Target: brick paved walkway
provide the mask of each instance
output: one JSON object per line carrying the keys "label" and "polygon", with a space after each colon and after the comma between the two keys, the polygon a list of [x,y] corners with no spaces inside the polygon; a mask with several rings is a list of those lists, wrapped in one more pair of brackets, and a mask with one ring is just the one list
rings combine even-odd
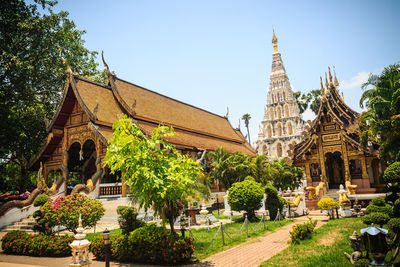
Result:
{"label": "brick paved walkway", "polygon": [[[299,223],[298,221],[281,228],[275,232],[264,236],[259,237],[252,243],[243,245],[243,244],[215,254],[203,260],[195,266],[232,267],[256,267],[273,256],[289,246],[288,242],[290,239],[289,232],[295,224]],[[318,228],[327,222],[322,221],[318,221],[316,228]]]}

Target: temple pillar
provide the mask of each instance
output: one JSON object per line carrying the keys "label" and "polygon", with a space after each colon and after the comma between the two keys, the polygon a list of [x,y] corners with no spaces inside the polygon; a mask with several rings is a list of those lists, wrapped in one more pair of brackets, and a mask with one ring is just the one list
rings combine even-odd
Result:
{"label": "temple pillar", "polygon": [[348,153],[346,145],[343,141],[343,138],[342,141],[342,152],[344,165],[345,171],[345,181],[351,181],[350,173],[349,168],[349,164]]}
{"label": "temple pillar", "polygon": [[68,147],[67,140],[67,130],[68,129],[64,128],[63,146],[63,158],[62,169],[62,173],[64,181],[64,186],[65,188],[64,195],[67,195],[67,186],[68,168],[68,156],[67,145]]}
{"label": "temple pillar", "polygon": [[[327,179],[325,165],[325,157],[322,146],[322,142],[320,139],[318,149],[318,156],[320,161],[321,171],[321,181],[325,183],[327,182]],[[321,138],[320,136],[319,138]]]}
{"label": "temple pillar", "polygon": [[365,157],[364,156],[359,160],[361,161],[362,173],[362,177],[363,179],[367,179],[369,178],[367,170],[366,161]]}
{"label": "temple pillar", "polygon": [[310,172],[310,165],[311,164],[307,163],[305,165],[305,171],[307,183],[311,184],[312,182],[312,180]]}

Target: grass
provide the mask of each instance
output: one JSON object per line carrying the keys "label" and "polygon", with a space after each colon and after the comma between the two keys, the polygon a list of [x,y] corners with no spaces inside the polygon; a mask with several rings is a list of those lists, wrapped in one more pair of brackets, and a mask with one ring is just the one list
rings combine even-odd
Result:
{"label": "grass", "polygon": [[261,266],[332,266],[353,266],[345,257],[343,253],[347,251],[350,255],[353,251],[349,244],[349,237],[352,233],[366,227],[360,218],[346,218],[348,219],[331,220],[326,224],[315,230],[311,238],[300,242],[300,244],[292,245],[288,248],[282,251],[262,264]]}
{"label": "grass", "polygon": [[225,246],[223,246],[221,233],[220,231],[216,237],[215,243],[211,246],[212,242],[210,242],[215,235],[218,230],[218,226],[209,230],[205,229],[198,230],[192,229],[194,240],[194,256],[199,260],[206,258],[211,255],[216,253],[227,249],[233,246],[247,241],[251,242],[251,241],[255,239],[250,239],[264,234],[266,233],[275,231],[278,228],[292,222],[293,221],[285,220],[280,222],[266,221],[266,231],[263,230],[263,223],[258,224],[257,222],[248,223],[249,240],[246,236],[246,231],[244,225],[242,229],[243,222],[233,222],[232,224],[228,224],[224,225],[224,234]]}
{"label": "grass", "polygon": [[[94,233],[88,233],[86,234],[86,238],[90,241],[91,241],[95,238],[100,236],[104,233],[102,232],[98,232]],[[122,233],[122,231],[119,227],[118,229],[110,230],[111,235],[121,235]]]}

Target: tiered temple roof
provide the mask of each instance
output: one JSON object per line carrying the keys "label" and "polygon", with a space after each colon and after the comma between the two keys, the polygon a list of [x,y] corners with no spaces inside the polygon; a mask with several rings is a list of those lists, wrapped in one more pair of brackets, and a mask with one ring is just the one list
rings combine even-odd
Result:
{"label": "tiered temple roof", "polygon": [[[331,73],[329,68],[329,83],[327,77],[325,77],[325,86],[324,86],[321,77],[321,91],[322,95],[321,102],[316,118],[312,122],[308,121],[309,125],[305,127],[307,131],[303,132],[305,139],[295,146],[291,152],[292,160],[295,161],[300,160],[311,148],[317,142],[318,138],[317,133],[316,135],[317,128],[321,123],[321,119],[324,115],[328,115],[340,126],[342,138],[358,150],[363,150],[359,142],[358,125],[359,114],[344,103],[343,94],[341,98],[336,87],[339,85],[335,74],[334,82],[332,79]],[[363,151],[369,154],[377,155],[376,147],[372,147],[367,151]]]}
{"label": "tiered temple roof", "polygon": [[239,130],[233,128],[226,117],[220,116],[207,111],[160,94],[123,80],[107,70],[108,79],[106,84],[97,83],[83,78],[69,71],[67,74],[68,80],[63,92],[63,97],[54,117],[47,129],[49,134],[47,140],[38,154],[32,162],[31,169],[38,169],[40,161],[44,161],[48,158],[63,138],[63,128],[72,111],[74,103],[78,101],[89,120],[88,126],[106,145],[113,135],[112,125],[119,118],[120,114],[126,114],[131,117],[138,126],[147,134],[151,134],[153,129],[161,124],[174,127],[175,135],[168,140],[179,147],[196,151],[209,150],[215,150],[219,147],[223,147],[228,152],[240,152],[254,157],[256,152],[247,142]]}

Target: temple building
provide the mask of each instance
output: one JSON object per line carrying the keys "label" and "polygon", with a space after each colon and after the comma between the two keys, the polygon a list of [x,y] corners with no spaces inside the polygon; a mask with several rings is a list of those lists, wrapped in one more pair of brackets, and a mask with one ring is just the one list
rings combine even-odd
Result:
{"label": "temple building", "polygon": [[42,169],[44,178],[53,177],[57,181],[57,191],[67,193],[66,185],[84,184],[88,186],[91,195],[97,198],[103,196],[126,196],[126,188],[123,180],[117,179],[120,174],[112,175],[104,165],[104,159],[107,149],[108,142],[113,136],[112,124],[119,119],[120,114],[127,114],[146,134],[150,135],[155,127],[161,124],[174,127],[175,135],[167,139],[181,152],[190,155],[194,158],[198,157],[199,152],[208,151],[213,151],[220,147],[229,152],[240,152],[254,157],[257,153],[246,141],[240,130],[233,128],[226,117],[220,116],[194,106],[179,101],[123,80],[111,73],[106,64],[108,80],[105,84],[98,83],[82,78],[67,68],[67,79],[62,98],[55,115],[47,129],[48,136],[40,151],[31,163],[30,170],[35,171]]}
{"label": "temple building", "polygon": [[272,40],[274,50],[272,64],[272,71],[270,75],[270,79],[269,90],[267,96],[267,102],[264,108],[264,117],[261,123],[260,129],[256,143],[256,147],[257,153],[267,155],[270,160],[288,157],[287,151],[289,148],[289,144],[295,145],[302,140],[302,133],[304,126],[304,122],[301,117],[298,105],[294,97],[290,82],[281,58],[281,55],[278,51],[278,41],[274,32]]}
{"label": "temple building", "polygon": [[379,174],[383,172],[383,167],[380,162],[378,150],[379,146],[370,141],[366,150],[361,146],[358,131],[358,124],[359,114],[344,103],[343,95],[339,96],[338,88],[339,84],[335,74],[334,81],[329,68],[329,83],[325,73],[325,87],[321,79],[321,89],[322,97],[320,106],[316,117],[313,121],[309,121],[304,133],[305,139],[294,147],[289,152],[293,165],[304,168],[307,179],[308,186],[315,186],[322,181],[329,188],[339,188],[340,184],[345,185],[349,190],[349,186],[356,188],[356,193],[373,193],[382,186],[379,182],[378,178]]}

